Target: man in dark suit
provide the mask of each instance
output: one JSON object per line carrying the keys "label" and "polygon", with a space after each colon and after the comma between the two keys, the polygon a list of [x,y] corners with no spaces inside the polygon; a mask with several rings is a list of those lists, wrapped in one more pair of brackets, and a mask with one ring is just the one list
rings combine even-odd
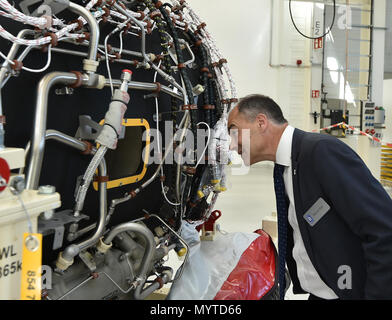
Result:
{"label": "man in dark suit", "polygon": [[[272,99],[261,95],[251,95],[242,99],[229,115],[228,126],[232,140],[231,149],[237,151],[248,165],[267,160],[275,162],[274,178],[278,217],[279,284],[281,298],[283,300],[286,286],[284,272],[286,263],[292,280],[294,293],[309,293],[311,299],[392,299],[392,200],[361,159],[350,147],[336,138],[326,135],[304,132],[289,125],[284,117],[280,108]],[[250,140],[247,144],[241,140],[247,130]]]}

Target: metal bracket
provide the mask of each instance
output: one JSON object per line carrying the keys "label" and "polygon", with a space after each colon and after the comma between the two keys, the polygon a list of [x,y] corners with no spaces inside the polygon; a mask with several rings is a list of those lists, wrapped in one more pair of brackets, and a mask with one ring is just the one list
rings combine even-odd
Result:
{"label": "metal bracket", "polygon": [[65,210],[63,211],[55,212],[52,218],[48,220],[40,219],[38,221],[38,232],[45,236],[54,233],[53,250],[61,248],[63,244],[64,235],[65,231],[65,224],[76,223],[84,219],[89,219],[89,217],[85,215],[80,215],[77,217],[73,216],[72,210]]}
{"label": "metal bracket", "polygon": [[50,16],[55,15],[59,13],[69,7],[69,1],[67,0],[44,0],[42,4],[34,11],[32,13],[27,9],[31,6],[32,6],[37,3],[41,2],[41,0],[25,0],[21,2],[20,1],[19,6],[24,14],[36,17],[38,17],[45,14],[50,14]]}
{"label": "metal bracket", "polygon": [[92,120],[90,116],[86,115],[83,115],[79,116],[79,127],[75,135],[76,138],[84,140],[95,140],[99,135],[102,129],[102,126],[96,122]]}
{"label": "metal bracket", "polygon": [[55,89],[55,94],[58,95],[72,95],[74,93],[74,89],[69,87],[65,87],[61,88]]}
{"label": "metal bracket", "polygon": [[[79,116],[79,127],[75,135],[75,138],[85,140],[96,140],[101,132],[103,128],[103,126],[96,122],[92,120],[90,116],[86,115],[83,115]],[[119,136],[118,138],[119,140],[124,138],[125,136],[125,130],[121,130],[121,132],[119,132]]]}
{"label": "metal bracket", "polygon": [[82,261],[87,267],[91,272],[94,272],[97,268],[96,264],[92,255],[87,251],[84,251],[80,253],[79,256]]}

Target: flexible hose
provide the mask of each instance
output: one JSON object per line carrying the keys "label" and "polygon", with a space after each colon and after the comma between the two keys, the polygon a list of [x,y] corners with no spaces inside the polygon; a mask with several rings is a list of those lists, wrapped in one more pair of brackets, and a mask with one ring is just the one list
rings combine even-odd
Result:
{"label": "flexible hose", "polygon": [[101,146],[97,151],[94,156],[89,165],[83,177],[83,184],[79,187],[78,192],[76,197],[75,214],[76,215],[78,215],[83,208],[84,203],[87,192],[93,177],[108,148],[105,146]]}

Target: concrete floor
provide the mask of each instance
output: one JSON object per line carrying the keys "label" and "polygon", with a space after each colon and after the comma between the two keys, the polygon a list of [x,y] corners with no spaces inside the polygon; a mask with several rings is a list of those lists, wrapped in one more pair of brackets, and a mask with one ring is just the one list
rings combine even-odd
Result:
{"label": "concrete floor", "polygon": [[[252,232],[261,227],[263,218],[270,216],[272,212],[276,212],[275,196],[273,182],[273,168],[274,164],[271,161],[254,165],[250,168],[248,173],[244,175],[235,175],[230,168],[228,171],[228,190],[219,196],[214,209],[221,210],[222,216],[218,221],[220,229],[229,232]],[[380,173],[380,147],[375,145],[367,138],[363,136],[354,135],[342,139],[360,155],[375,177],[379,179]],[[288,293],[286,299],[290,300],[299,299],[307,299],[309,295],[292,295],[291,287]],[[178,266],[181,262],[175,256],[171,256],[169,260],[174,267]]]}

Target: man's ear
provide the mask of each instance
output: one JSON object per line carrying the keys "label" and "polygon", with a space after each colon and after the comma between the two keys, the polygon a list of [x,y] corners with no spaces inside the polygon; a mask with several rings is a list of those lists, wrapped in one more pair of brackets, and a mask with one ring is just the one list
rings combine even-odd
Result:
{"label": "man's ear", "polygon": [[265,132],[268,126],[268,119],[265,114],[261,113],[259,113],[256,117],[256,124],[258,129],[263,133]]}

